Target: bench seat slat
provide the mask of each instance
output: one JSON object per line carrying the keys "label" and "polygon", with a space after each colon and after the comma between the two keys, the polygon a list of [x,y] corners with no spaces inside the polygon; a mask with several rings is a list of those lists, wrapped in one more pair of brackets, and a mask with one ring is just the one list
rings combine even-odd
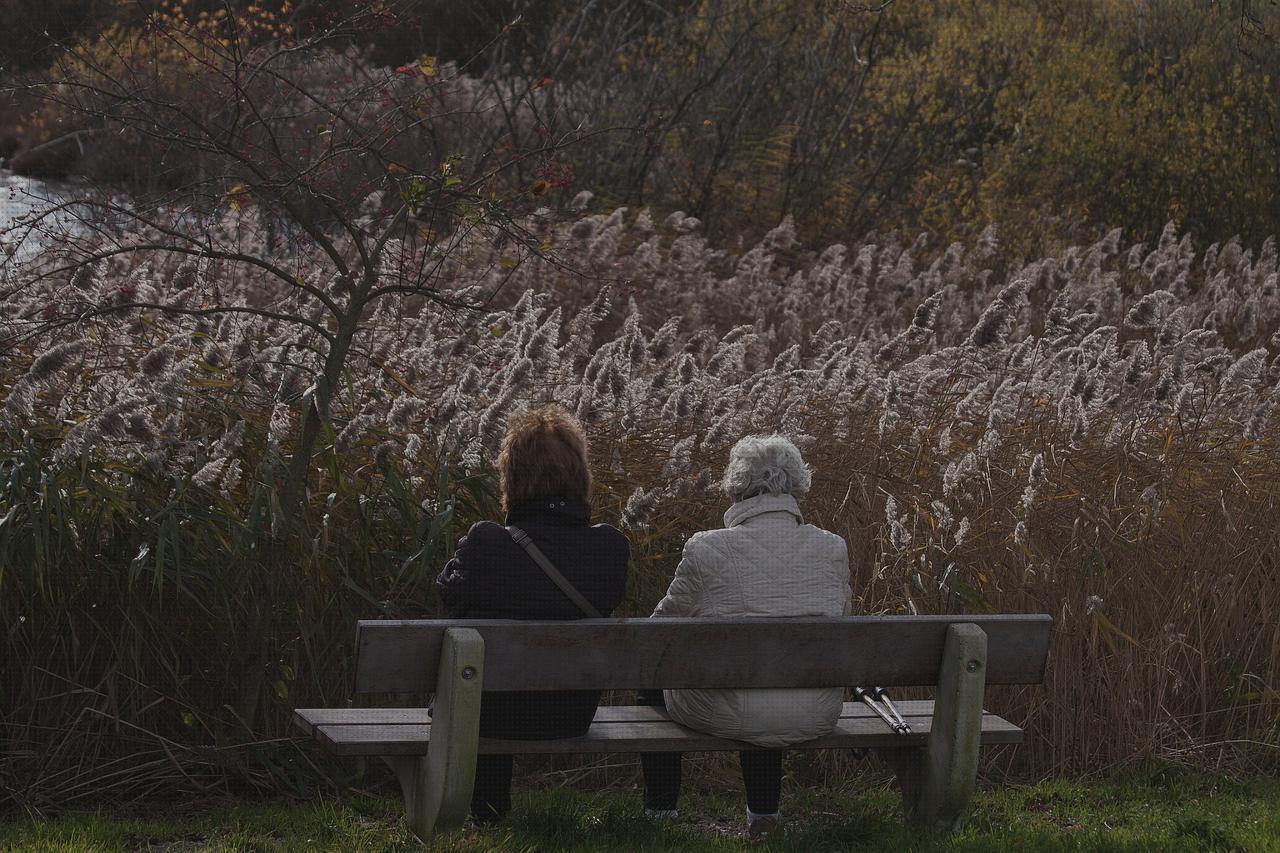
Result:
{"label": "bench seat slat", "polygon": [[[426,708],[347,708],[343,709],[299,709],[295,711],[294,723],[310,734],[315,726],[326,725],[429,725],[431,721]],[[595,718],[595,724],[605,724],[618,722],[661,721],[670,719],[664,710],[653,706],[625,706],[599,706]],[[903,716],[909,720],[913,717],[932,715],[933,700],[896,700],[895,705]],[[874,713],[863,703],[845,702],[842,709],[841,718],[876,718]]]}
{"label": "bench seat slat", "polygon": [[[587,735],[577,738],[536,741],[480,738],[479,753],[557,753],[561,754],[611,752],[669,751],[718,751],[743,749],[749,745],[698,733],[668,720],[617,720],[594,723]],[[416,755],[426,753],[431,727],[420,723],[364,724],[320,723],[312,727],[313,735],[333,752],[342,755]],[[843,717],[831,735],[789,747],[795,749],[890,747],[924,745],[933,718],[928,715],[903,712],[914,731],[909,735],[899,735],[891,731],[878,717],[856,716]],[[995,715],[984,714],[981,741],[985,745],[1018,743],[1022,741],[1022,729]],[[639,711],[656,712],[652,707],[640,706]]]}

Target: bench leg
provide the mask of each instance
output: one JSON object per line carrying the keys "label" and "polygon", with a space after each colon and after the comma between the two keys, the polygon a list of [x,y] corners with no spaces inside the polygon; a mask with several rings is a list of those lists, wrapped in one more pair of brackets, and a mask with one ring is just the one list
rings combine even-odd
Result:
{"label": "bench leg", "polygon": [[474,783],[478,744],[484,646],[482,636],[472,628],[448,628],[445,632],[432,715],[430,744],[426,756],[383,756],[399,778],[406,806],[409,828],[419,840],[426,842],[435,831],[455,828],[462,825],[468,814]]}
{"label": "bench leg", "polygon": [[397,755],[389,756],[383,755],[382,759],[394,772],[400,784],[407,816],[412,815],[416,807],[416,798],[420,768],[425,762],[425,756],[407,756]]}
{"label": "bench leg", "polygon": [[901,786],[908,820],[920,828],[935,832],[950,832],[958,827],[975,786],[981,734],[987,653],[986,635],[977,625],[968,623],[949,625],[928,745],[921,749],[881,749],[877,753],[895,771]]}

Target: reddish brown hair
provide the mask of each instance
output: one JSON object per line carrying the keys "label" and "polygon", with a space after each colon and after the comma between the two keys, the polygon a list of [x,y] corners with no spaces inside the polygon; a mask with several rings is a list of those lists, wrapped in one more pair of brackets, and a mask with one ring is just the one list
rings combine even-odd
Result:
{"label": "reddish brown hair", "polygon": [[513,504],[536,498],[556,496],[573,497],[589,503],[591,492],[591,476],[587,456],[587,442],[580,424],[574,417],[557,405],[546,405],[513,414],[509,419],[497,463],[502,495],[502,508],[505,513]]}

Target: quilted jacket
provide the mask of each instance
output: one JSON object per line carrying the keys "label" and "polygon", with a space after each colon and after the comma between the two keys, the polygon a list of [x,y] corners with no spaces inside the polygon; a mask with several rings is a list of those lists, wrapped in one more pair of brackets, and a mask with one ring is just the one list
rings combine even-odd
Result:
{"label": "quilted jacket", "polygon": [[[583,616],[500,524],[484,520],[475,524],[458,543],[457,551],[435,583],[451,617],[473,619],[579,619]],[[518,503],[509,510],[504,523],[522,528],[577,590],[601,613],[608,616],[624,597],[630,548],[623,534],[609,525],[591,523],[591,508],[585,503],[574,498],[552,497]],[[481,736],[518,739],[570,737],[584,734],[592,722],[600,697],[600,691],[487,692],[482,693],[480,728]]]}
{"label": "quilted jacket", "polygon": [[[653,616],[734,617],[838,616],[849,613],[851,595],[846,544],[840,536],[804,523],[796,500],[793,496],[765,494],[734,503],[724,514],[725,528],[697,533],[687,541],[674,578]],[[665,703],[672,718],[691,728],[721,737],[745,741],[763,748],[776,748],[825,735],[833,729],[841,710],[843,687],[807,689],[685,689],[665,691]]]}

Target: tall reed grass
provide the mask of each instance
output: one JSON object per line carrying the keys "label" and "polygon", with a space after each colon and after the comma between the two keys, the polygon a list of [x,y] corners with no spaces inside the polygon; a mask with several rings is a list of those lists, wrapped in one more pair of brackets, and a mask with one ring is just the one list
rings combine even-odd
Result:
{"label": "tall reed grass", "polygon": [[[883,235],[813,253],[798,245],[788,221],[739,256],[709,246],[692,216],[589,210],[564,220],[542,210],[526,226],[542,236],[544,256],[501,246],[479,234],[447,261],[457,298],[489,305],[484,312],[447,311],[406,294],[367,317],[340,388],[330,389],[329,433],[315,461],[302,536],[281,527],[277,483],[314,367],[313,341],[262,316],[229,312],[205,318],[130,307],[32,333],[44,306],[128,298],[156,304],[275,305],[308,317],[310,297],[205,264],[106,265],[58,279],[36,275],[45,257],[9,269],[0,314],[3,444],[0,448],[0,616],[4,625],[1,782],[9,803],[37,811],[90,798],[262,786],[306,789],[334,778],[290,738],[289,709],[348,701],[352,628],[356,618],[439,614],[431,580],[467,523],[496,513],[489,463],[507,413],[524,404],[555,399],[579,413],[591,434],[598,517],[623,525],[633,544],[633,576],[623,614],[644,615],[661,596],[686,536],[718,522],[725,503],[710,488],[731,444],[744,433],[784,431],[800,442],[816,471],[807,516],[849,539],[857,610],[868,613],[1049,612],[1057,619],[1046,685],[991,693],[991,706],[1028,729],[1026,747],[994,756],[988,770],[1025,777],[1094,772],[1156,756],[1202,766],[1276,767],[1280,743],[1280,545],[1274,520],[1280,477],[1274,418],[1280,302],[1274,241],[1254,253],[1234,241],[1202,250],[1169,227],[1157,246],[1121,247],[1120,233],[1031,262],[1000,262],[994,230],[968,248]],[[316,282],[341,300],[343,282]]]}

